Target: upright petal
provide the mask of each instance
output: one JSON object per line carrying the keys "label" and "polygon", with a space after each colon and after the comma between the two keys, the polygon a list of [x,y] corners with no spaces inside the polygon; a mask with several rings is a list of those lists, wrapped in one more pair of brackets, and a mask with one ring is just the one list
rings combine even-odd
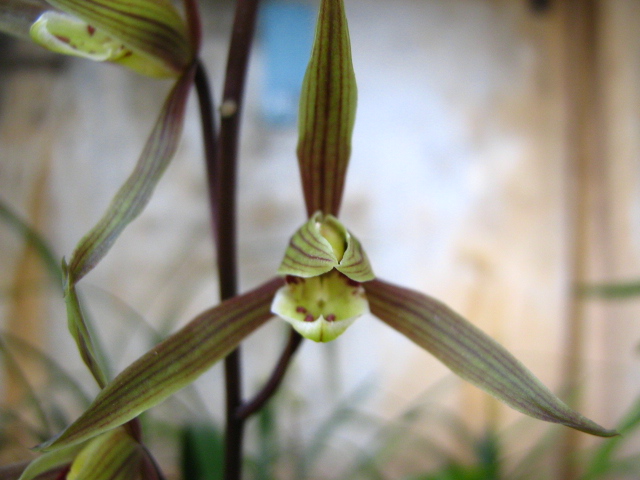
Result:
{"label": "upright petal", "polygon": [[47,451],[79,443],[121,425],[161,402],[171,395],[192,382],[231,351],[249,334],[273,316],[270,310],[271,301],[277,289],[283,285],[283,281],[277,277],[250,292],[226,301],[216,307],[202,313],[180,330],[152,349],[128,367],[102,390],[84,414],[57,437],[40,446],[41,450]]}
{"label": "upright petal", "polygon": [[351,147],[351,138],[354,125],[357,95],[355,77],[352,64],[349,34],[342,0],[322,0],[311,58],[303,81],[299,114],[299,141],[297,150],[308,216],[318,210],[337,216],[339,211]]}
{"label": "upright petal", "polygon": [[493,395],[513,408],[535,418],[565,425],[595,435],[607,437],[616,435],[615,431],[604,428],[571,409],[547,389],[527,368],[500,345],[477,328],[443,304],[425,295],[378,280],[364,284],[372,313],[438,358],[455,373],[464,379]]}

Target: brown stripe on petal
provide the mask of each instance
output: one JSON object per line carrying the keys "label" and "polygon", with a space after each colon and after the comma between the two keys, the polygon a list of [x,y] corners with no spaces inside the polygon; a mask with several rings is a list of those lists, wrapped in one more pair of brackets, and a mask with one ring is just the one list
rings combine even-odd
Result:
{"label": "brown stripe on petal", "polygon": [[349,34],[342,0],[323,0],[319,13],[314,46],[303,84],[300,106],[298,156],[308,215],[318,210],[326,214],[338,215],[350,152],[351,136],[355,119],[356,95],[356,86],[351,57]]}
{"label": "brown stripe on petal", "polygon": [[578,413],[572,410],[552,393],[520,362],[503,347],[445,305],[425,295],[378,280],[364,284],[372,313],[438,358],[455,373],[516,409],[535,418],[565,425],[598,436],[616,436],[615,431],[605,429]]}
{"label": "brown stripe on petal", "polygon": [[275,278],[252,291],[224,302],[216,307],[204,312],[180,330],[152,349],[127,368],[102,390],[92,404],[81,417],[57,437],[40,446],[40,450],[49,450],[81,442],[122,424],[162,401],[180,389],[192,382],[233,349],[248,335],[272,317],[271,304],[274,294],[285,283],[281,278]]}

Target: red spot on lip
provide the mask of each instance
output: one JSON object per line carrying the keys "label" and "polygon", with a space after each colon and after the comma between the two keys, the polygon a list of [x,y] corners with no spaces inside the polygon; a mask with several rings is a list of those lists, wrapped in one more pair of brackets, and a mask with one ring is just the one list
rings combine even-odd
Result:
{"label": "red spot on lip", "polygon": [[95,27],[91,26],[92,25],[87,25],[87,31],[90,36],[93,36],[96,30]]}
{"label": "red spot on lip", "polygon": [[307,309],[306,308],[302,306],[298,306],[297,308],[296,306],[296,312],[301,313],[307,313]]}
{"label": "red spot on lip", "polygon": [[64,43],[69,44],[71,43],[70,39],[67,37],[56,35],[55,34],[55,38],[56,38],[60,41]]}
{"label": "red spot on lip", "polygon": [[336,320],[336,316],[333,314],[329,314],[328,316],[327,314],[326,321],[329,322],[334,322]]}
{"label": "red spot on lip", "polygon": [[311,322],[315,321],[315,319],[312,314],[307,314],[304,319],[305,322]]}

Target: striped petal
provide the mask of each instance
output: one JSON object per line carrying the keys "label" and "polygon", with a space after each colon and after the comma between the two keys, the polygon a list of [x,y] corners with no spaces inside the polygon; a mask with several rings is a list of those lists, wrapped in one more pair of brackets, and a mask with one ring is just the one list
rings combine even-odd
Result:
{"label": "striped petal", "polygon": [[284,283],[277,277],[250,292],[226,301],[216,307],[204,312],[180,330],[155,347],[127,368],[101,391],[92,404],[82,416],[59,435],[39,447],[40,450],[49,451],[82,442],[121,425],[137,416],[144,411],[160,403],[174,393],[191,383],[232,350],[248,335],[273,316],[269,308],[274,294]]}
{"label": "striped petal", "polygon": [[75,459],[65,480],[131,480],[137,478],[140,465],[144,452],[142,445],[135,441],[124,428],[117,428],[94,439],[85,446]]}
{"label": "striped petal", "polygon": [[93,268],[106,254],[118,237],[130,222],[138,216],[147,204],[156,186],[174,155],[182,132],[186,105],[193,79],[194,69],[190,68],[179,80],[172,90],[163,107],[133,172],[114,197],[103,217],[85,237],[79,242],[69,262],[68,274],[70,283],[76,283]]}
{"label": "striped petal", "polygon": [[324,215],[318,211],[295,233],[291,239],[283,260],[278,270],[280,275],[290,275],[307,278],[321,275],[330,271],[334,268],[356,282],[365,282],[374,278],[374,274],[367,257],[359,241],[332,215]]}
{"label": "striped petal", "polygon": [[357,91],[351,56],[349,33],[342,0],[322,0],[311,58],[304,78],[301,95],[299,115],[299,141],[297,151],[308,216],[319,210],[326,214],[338,215],[351,148],[351,139],[355,118]]}
{"label": "striped petal", "polygon": [[504,348],[477,328],[443,304],[425,295],[375,279],[365,285],[372,313],[385,322],[431,353],[459,376],[491,394],[513,408],[532,417],[554,423],[559,423],[590,434],[606,437],[617,435],[615,431],[604,428],[571,409],[547,389],[535,376]]}
{"label": "striped petal", "polygon": [[61,15],[52,11],[52,15],[45,14],[34,27],[33,38],[49,48],[58,47],[64,49],[65,45],[73,50],[61,52],[90,57],[91,52],[99,51],[103,54],[109,50],[112,56],[102,59],[118,62],[141,73],[152,76],[179,76],[194,59],[197,47],[187,31],[187,26],[170,0],[47,0],[47,2],[68,15]]}

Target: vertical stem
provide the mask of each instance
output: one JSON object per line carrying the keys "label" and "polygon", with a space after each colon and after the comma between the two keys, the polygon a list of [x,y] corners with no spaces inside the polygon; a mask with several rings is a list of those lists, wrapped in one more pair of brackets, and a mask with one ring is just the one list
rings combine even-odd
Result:
{"label": "vertical stem", "polygon": [[[606,217],[604,210],[606,203],[602,192],[606,174],[606,167],[603,156],[602,118],[601,89],[598,64],[598,0],[568,0],[560,3],[564,51],[564,71],[566,111],[566,149],[567,215],[570,220],[568,240],[569,258],[569,279],[574,286],[584,284],[593,265],[594,246],[601,241],[602,222]],[[570,403],[573,408],[579,408],[579,384],[583,370],[582,361],[585,345],[585,324],[587,312],[585,304],[572,290],[567,309],[566,326],[562,372],[563,383],[572,399]],[[576,454],[580,446],[580,433],[568,428],[561,443],[559,478],[570,480],[577,478]],[[597,261],[607,261],[601,253]]]}
{"label": "vertical stem", "polygon": [[[237,294],[236,223],[236,175],[239,140],[239,131],[248,60],[255,29],[255,24],[259,0],[237,0],[235,15],[227,64],[226,76],[221,107],[221,123],[217,164],[218,209],[216,227],[217,235],[218,267],[220,282],[220,293],[222,301]],[[236,414],[242,403],[241,358],[239,347],[225,359],[226,407],[225,480],[240,480],[242,469],[242,450],[244,427],[244,419]]]}

